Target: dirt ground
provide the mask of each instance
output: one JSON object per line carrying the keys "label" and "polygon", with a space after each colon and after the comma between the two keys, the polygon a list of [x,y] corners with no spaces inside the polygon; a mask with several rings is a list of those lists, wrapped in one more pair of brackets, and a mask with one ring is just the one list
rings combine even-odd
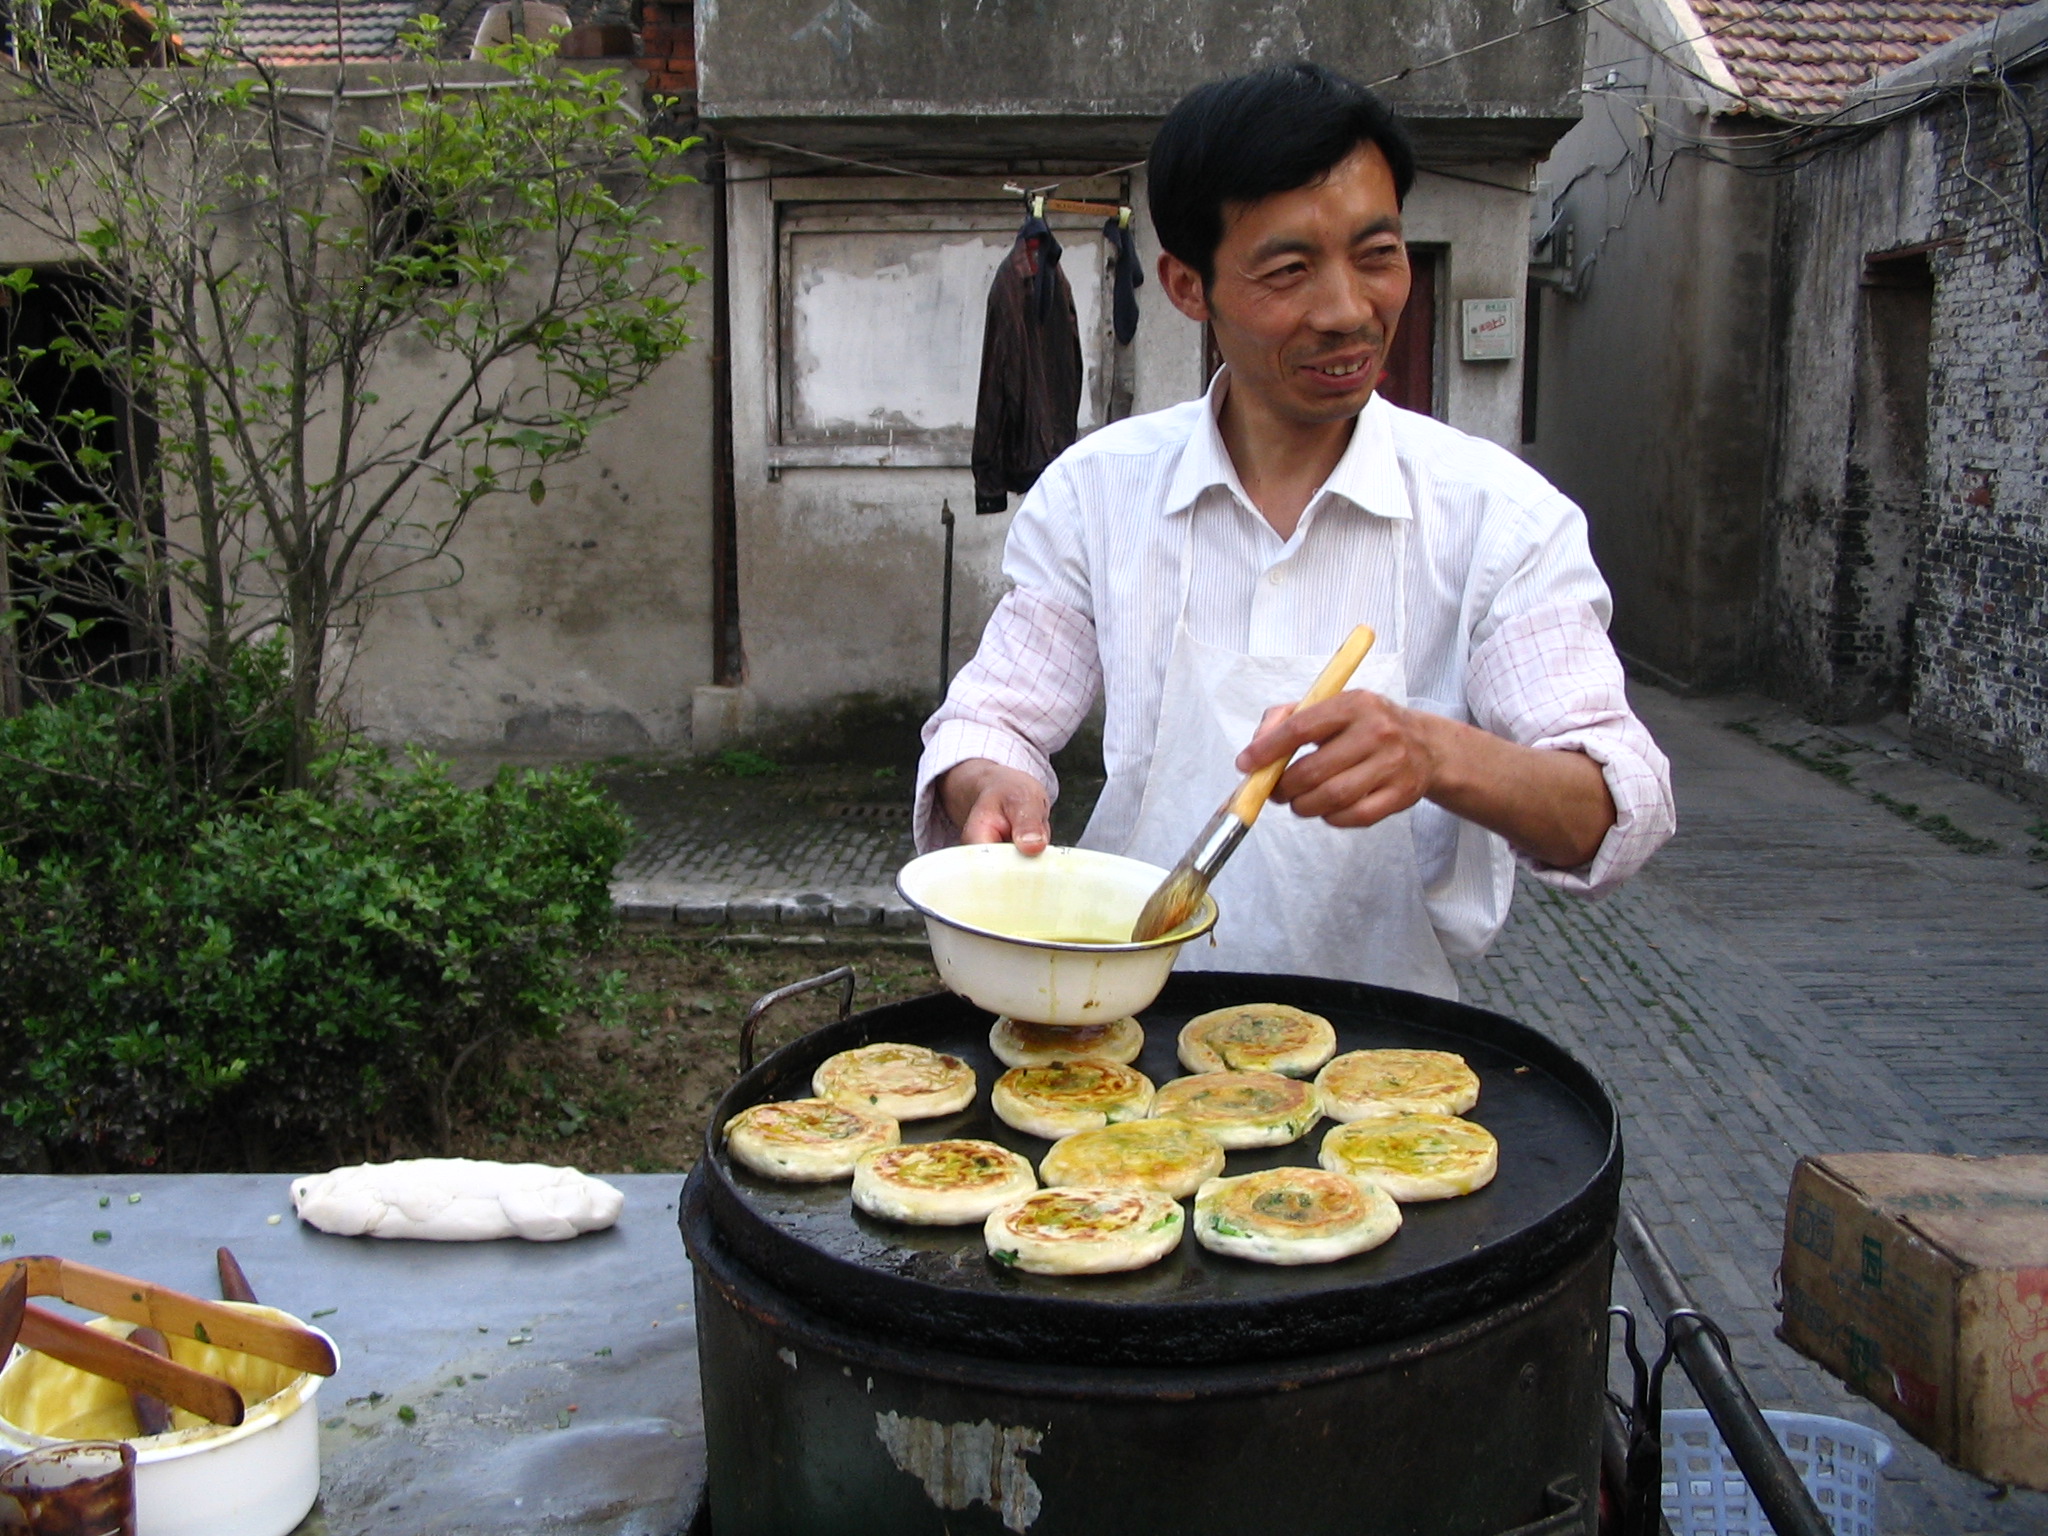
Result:
{"label": "dirt ground", "polygon": [[[763,945],[687,933],[637,933],[629,928],[612,948],[590,958],[593,974],[616,969],[626,973],[626,1017],[612,1028],[585,1020],[552,1041],[520,1044],[492,1101],[456,1126],[452,1155],[573,1165],[591,1173],[685,1170],[695,1161],[712,1105],[736,1076],[738,1035],[746,1010],[760,995],[847,963],[856,968],[856,1010],[939,990],[927,950],[904,943],[845,942]],[[757,1043],[761,1055],[836,1016],[838,987],[779,1005]]]}

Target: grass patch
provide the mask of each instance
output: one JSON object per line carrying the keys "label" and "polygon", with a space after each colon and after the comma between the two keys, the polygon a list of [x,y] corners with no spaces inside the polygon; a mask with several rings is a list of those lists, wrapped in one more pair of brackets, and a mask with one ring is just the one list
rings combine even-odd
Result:
{"label": "grass patch", "polygon": [[[686,1170],[698,1155],[712,1106],[735,1077],[738,1030],[748,1005],[767,991],[850,962],[857,969],[856,1011],[940,989],[927,952],[919,948],[858,942],[798,947],[733,945],[627,932],[616,944],[584,959],[591,976],[619,970],[625,974],[623,1017],[609,1026],[592,1013],[574,1021],[555,1039],[521,1041],[511,1052],[499,1087],[486,1102],[458,1117],[453,1136],[455,1156],[571,1164],[595,1173]],[[757,1044],[760,1056],[836,1017],[837,987],[790,1001],[771,1014]]]}
{"label": "grass patch", "polygon": [[1800,745],[1770,741],[1769,746],[1774,751],[1808,769],[1846,786],[1851,785],[1853,778],[1853,768],[1842,759],[1853,749],[1838,744],[1825,748],[1818,754],[1808,752]]}
{"label": "grass patch", "polygon": [[718,776],[744,779],[770,777],[782,773],[782,765],[772,758],[756,750],[747,748],[728,748],[715,755],[706,766],[706,771]]}
{"label": "grass patch", "polygon": [[[1853,766],[1845,759],[1860,749],[1848,743],[1830,743],[1815,751],[1807,751],[1806,745],[1765,740],[1754,720],[1727,722],[1725,727],[1761,742],[1777,754],[1858,793],[1913,826],[1960,851],[1978,855],[1998,852],[1999,842],[1972,834],[1940,812],[1924,812],[1918,805],[1857,785]],[[2030,826],[2029,834],[2038,840],[2031,856],[2048,861],[2048,820]]]}
{"label": "grass patch", "polygon": [[1955,824],[1944,814],[1923,812],[1916,804],[1897,800],[1880,792],[1869,792],[1869,798],[1895,815],[1951,846],[1973,854],[1995,853],[2000,846],[1996,841],[1973,835]]}

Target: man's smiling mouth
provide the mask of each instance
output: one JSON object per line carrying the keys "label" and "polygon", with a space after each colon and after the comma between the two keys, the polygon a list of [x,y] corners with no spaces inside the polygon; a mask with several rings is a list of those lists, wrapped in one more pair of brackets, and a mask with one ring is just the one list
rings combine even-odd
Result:
{"label": "man's smiling mouth", "polygon": [[1311,363],[1304,365],[1305,370],[1332,379],[1343,379],[1358,375],[1367,368],[1372,360],[1372,353],[1349,361],[1331,361]]}

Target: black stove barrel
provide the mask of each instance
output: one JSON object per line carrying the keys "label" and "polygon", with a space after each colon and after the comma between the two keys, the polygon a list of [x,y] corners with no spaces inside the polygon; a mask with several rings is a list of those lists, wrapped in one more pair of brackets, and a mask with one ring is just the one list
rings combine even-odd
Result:
{"label": "black stove barrel", "polygon": [[[806,1095],[816,1064],[837,1051],[885,1039],[928,1045],[969,1061],[984,1090],[965,1112],[904,1126],[906,1140],[984,1136],[1040,1160],[1049,1143],[1012,1130],[989,1111],[991,1015],[944,994],[869,1010],[787,1046],[741,1078],[722,1102],[682,1202],[681,1227],[694,1264],[713,1532],[720,1536],[946,1536],[1170,1531],[1187,1536],[1279,1529],[1456,1536],[1562,1536],[1594,1530],[1606,1364],[1606,1315],[1622,1161],[1615,1113],[1595,1077],[1552,1041],[1504,1017],[1414,994],[1303,978],[1185,972],[1143,1016],[1147,1046],[1135,1066],[1158,1082],[1174,1076],[1176,1032],[1191,1015],[1236,1002],[1285,1002],[1329,1017],[1343,1050],[1398,1046],[1457,1050],[1482,1079],[1475,1118],[1500,1140],[1500,1174],[1473,1196],[1404,1208],[1404,1229],[1384,1247],[1331,1264],[1279,1268],[1218,1256],[1189,1241],[1160,1264],[1129,1274],[1071,1278],[1024,1275],[989,1263],[978,1228],[902,1228],[853,1211],[844,1188],[760,1180],[731,1161],[717,1127],[751,1103]],[[1315,1160],[1316,1133],[1295,1146],[1231,1153],[1230,1173]]]}

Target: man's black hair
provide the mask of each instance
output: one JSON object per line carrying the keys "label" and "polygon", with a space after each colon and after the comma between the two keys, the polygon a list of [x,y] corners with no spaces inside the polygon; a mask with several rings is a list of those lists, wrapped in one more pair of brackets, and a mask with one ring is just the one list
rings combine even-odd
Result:
{"label": "man's black hair", "polygon": [[1415,155],[1406,132],[1392,111],[1369,89],[1316,64],[1299,61],[1196,87],[1173,107],[1155,137],[1147,163],[1149,210],[1162,247],[1211,282],[1227,204],[1245,204],[1315,183],[1367,141],[1378,145],[1391,166],[1398,201],[1404,201],[1415,177]]}

